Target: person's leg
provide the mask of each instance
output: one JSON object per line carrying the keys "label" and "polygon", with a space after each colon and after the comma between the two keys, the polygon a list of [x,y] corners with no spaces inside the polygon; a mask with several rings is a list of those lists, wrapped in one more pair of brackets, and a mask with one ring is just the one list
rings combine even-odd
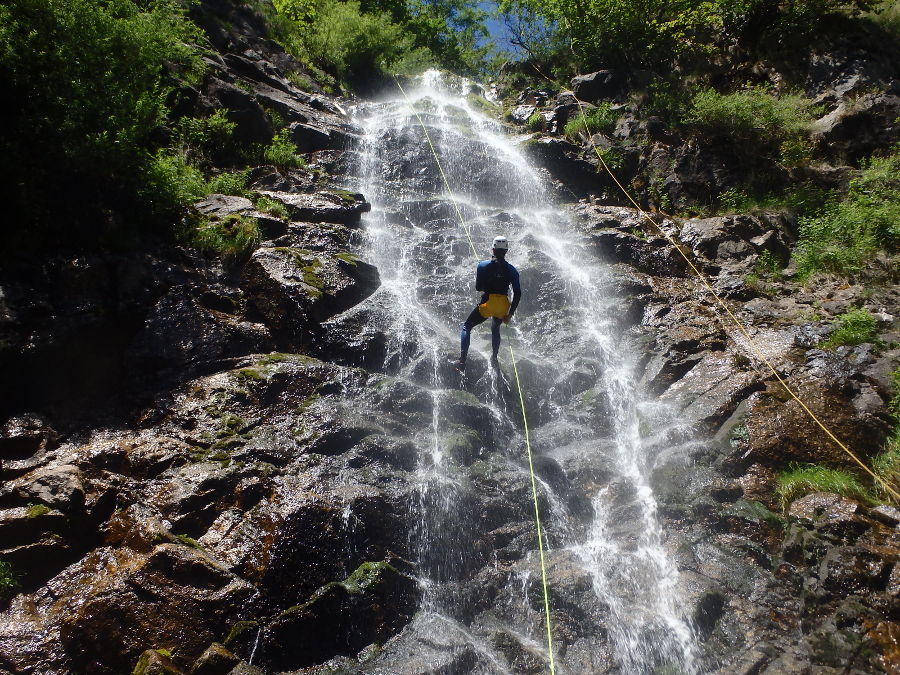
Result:
{"label": "person's leg", "polygon": [[501,319],[494,317],[492,321],[491,333],[492,337],[492,357],[497,358],[501,342],[500,327],[502,323]]}
{"label": "person's leg", "polygon": [[470,344],[471,329],[486,320],[481,314],[477,306],[461,326],[461,330],[460,337],[461,341],[460,358],[460,363],[464,364],[466,359]]}

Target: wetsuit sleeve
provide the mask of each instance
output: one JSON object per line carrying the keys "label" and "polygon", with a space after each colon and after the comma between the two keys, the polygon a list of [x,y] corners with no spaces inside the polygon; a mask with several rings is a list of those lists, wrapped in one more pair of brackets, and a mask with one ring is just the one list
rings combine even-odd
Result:
{"label": "wetsuit sleeve", "polygon": [[485,292],[485,287],[486,266],[485,262],[480,262],[476,269],[476,281],[475,285],[476,291]]}
{"label": "wetsuit sleeve", "polygon": [[515,267],[510,265],[510,276],[513,292],[513,296],[509,312],[509,315],[512,316],[516,309],[521,298],[521,291],[519,274]]}

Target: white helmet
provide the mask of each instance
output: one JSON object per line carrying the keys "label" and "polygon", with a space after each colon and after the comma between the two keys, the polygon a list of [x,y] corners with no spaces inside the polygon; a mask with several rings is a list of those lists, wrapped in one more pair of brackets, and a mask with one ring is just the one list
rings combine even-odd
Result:
{"label": "white helmet", "polygon": [[508,240],[505,236],[499,235],[494,238],[492,244],[492,248],[502,250],[508,250],[509,246]]}

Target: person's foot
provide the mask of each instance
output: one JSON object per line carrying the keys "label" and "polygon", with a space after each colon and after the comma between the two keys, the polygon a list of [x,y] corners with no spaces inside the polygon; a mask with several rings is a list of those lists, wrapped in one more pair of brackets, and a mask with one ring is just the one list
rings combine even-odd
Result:
{"label": "person's foot", "polygon": [[465,360],[461,359],[451,360],[451,365],[457,370],[463,374],[465,370]]}
{"label": "person's foot", "polygon": [[490,366],[493,368],[498,368],[499,364],[498,355],[495,353],[491,355],[490,362]]}

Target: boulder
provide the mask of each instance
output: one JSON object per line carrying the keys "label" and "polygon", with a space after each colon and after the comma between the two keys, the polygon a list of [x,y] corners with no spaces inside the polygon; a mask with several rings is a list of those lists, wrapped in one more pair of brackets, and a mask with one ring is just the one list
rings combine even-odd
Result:
{"label": "boulder", "polygon": [[601,101],[617,100],[622,95],[625,83],[621,75],[614,71],[608,70],[602,70],[574,77],[571,81],[572,91],[577,98],[583,101],[594,103]]}
{"label": "boulder", "polygon": [[148,381],[159,382],[171,379],[179,381],[207,372],[231,359],[253,353],[265,352],[271,350],[271,338],[265,325],[244,320],[241,315],[242,300],[232,292],[218,293],[210,289],[201,294],[195,286],[174,286],[158,301],[146,318],[143,327],[128,350],[127,358],[135,373],[141,373]]}
{"label": "boulder", "polygon": [[313,223],[336,223],[350,225],[358,224],[362,213],[368,212],[371,208],[370,204],[364,200],[363,196],[357,193],[332,191],[323,191],[313,194],[300,194],[263,190],[259,193],[281,203],[287,208],[292,220]]}
{"label": "boulder", "polygon": [[411,577],[399,571],[389,561],[364,563],[343,581],[330,583],[320,588],[303,604],[290,608],[265,627],[264,634],[267,660],[271,668],[279,670],[293,669],[322,662],[336,654],[354,654],[373,642],[383,643],[395,634],[408,622],[418,603],[419,590],[417,582]]}
{"label": "boulder", "polygon": [[297,344],[309,343],[311,329],[320,322],[358,303],[373,293],[380,283],[377,268],[348,253],[333,256],[295,247],[257,249],[244,268],[241,283],[247,294],[249,304],[260,314],[275,333]]}
{"label": "boulder", "polygon": [[900,141],[900,126],[895,122],[900,115],[900,95],[886,93],[867,95],[855,100],[842,102],[835,110],[815,122],[813,128],[813,137],[830,157],[847,161],[855,161],[868,156],[877,149],[888,147]]}

